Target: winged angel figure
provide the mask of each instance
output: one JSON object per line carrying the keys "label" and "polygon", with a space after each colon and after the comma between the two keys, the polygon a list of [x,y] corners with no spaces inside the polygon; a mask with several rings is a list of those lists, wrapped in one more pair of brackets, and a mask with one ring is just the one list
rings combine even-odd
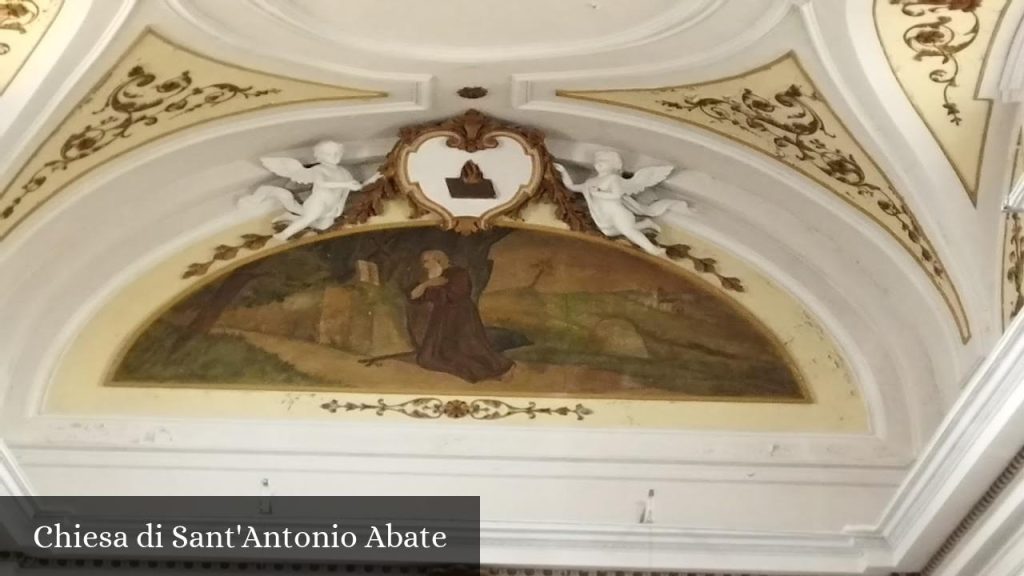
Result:
{"label": "winged angel figure", "polygon": [[261,206],[268,201],[276,202],[288,212],[276,218],[275,222],[289,222],[288,226],[274,236],[279,240],[286,240],[308,227],[318,230],[327,230],[343,212],[349,193],[360,189],[380,177],[379,173],[362,183],[355,179],[348,170],[339,165],[345,149],[339,142],[323,141],[314,146],[314,155],[317,163],[308,168],[296,159],[284,157],[261,157],[261,163],[271,172],[301,184],[312,184],[312,191],[303,203],[299,204],[290,190],[278,186],[262,185],[252,193],[239,200],[240,208]]}
{"label": "winged angel figure", "polygon": [[592,218],[603,234],[610,237],[623,236],[652,255],[665,255],[665,248],[658,246],[645,236],[644,231],[660,232],[662,227],[651,219],[663,215],[672,208],[688,208],[686,201],[674,199],[660,199],[648,204],[642,204],[635,198],[636,194],[649,187],[664,181],[674,168],[670,166],[659,166],[640,169],[630,178],[622,177],[622,160],[619,154],[613,151],[599,151],[594,154],[594,168],[597,174],[580,184],[574,183],[563,165],[555,164],[565,186],[570,190],[584,195]]}

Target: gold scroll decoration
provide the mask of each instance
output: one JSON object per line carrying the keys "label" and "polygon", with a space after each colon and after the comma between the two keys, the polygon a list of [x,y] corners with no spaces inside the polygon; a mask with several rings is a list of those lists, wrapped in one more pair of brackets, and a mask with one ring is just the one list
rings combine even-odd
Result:
{"label": "gold scroll decoration", "polygon": [[321,408],[331,413],[365,412],[370,411],[381,417],[387,414],[397,414],[416,419],[437,419],[444,417],[451,419],[496,420],[517,416],[523,416],[532,420],[540,416],[575,416],[576,420],[583,420],[594,411],[582,404],[539,407],[535,401],[527,401],[517,404],[511,404],[502,400],[490,398],[482,398],[467,400],[458,399],[444,400],[434,397],[419,397],[399,402],[389,402],[379,398],[375,403],[355,402],[350,401],[342,403],[335,399],[321,404]]}
{"label": "gold scroll decoration", "polygon": [[62,6],[64,0],[0,0],[0,94],[2,94],[11,81],[24,66],[56,17]]}
{"label": "gold scroll decoration", "polygon": [[[1010,212],[1003,217],[1003,245],[1001,293],[1002,326],[1004,330],[1024,307],[1024,291],[1021,286],[1024,281],[1024,225],[1020,213]],[[1024,175],[1024,135],[1019,131],[1011,175],[1010,187],[1014,186]]]}
{"label": "gold scroll decoration", "polygon": [[0,194],[0,240],[30,214],[85,174],[131,150],[203,123],[261,109],[313,101],[340,101],[386,97],[385,93],[302,81],[259,72],[211,59],[174,44],[148,30],[129,49],[39,147]]}
{"label": "gold scroll decoration", "polygon": [[902,196],[871,157],[856,140],[828,103],[818,92],[810,78],[794,55],[790,53],[749,73],[706,83],[652,88],[580,91],[558,90],[559,96],[629,108],[710,130],[722,136],[771,156],[814,180],[872,220],[896,240],[916,260],[938,290],[951,312],[963,342],[967,342],[971,335],[967,317],[958,293],[931,242]]}
{"label": "gold scroll decoration", "polygon": [[993,39],[1010,0],[874,0],[874,22],[888,61],[903,90],[951,163],[972,202],[976,204],[983,155],[991,110],[990,100],[977,97],[977,91]]}

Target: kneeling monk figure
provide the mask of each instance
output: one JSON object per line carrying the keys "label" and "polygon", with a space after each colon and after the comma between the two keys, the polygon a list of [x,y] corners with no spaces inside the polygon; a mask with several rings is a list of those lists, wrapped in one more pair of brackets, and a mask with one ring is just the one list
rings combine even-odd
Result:
{"label": "kneeling monk figure", "polygon": [[409,310],[409,331],[416,350],[416,363],[425,369],[449,373],[470,382],[496,378],[508,372],[514,363],[498,352],[489,340],[476,304],[472,298],[473,288],[469,273],[466,269],[451,265],[447,254],[439,250],[427,250],[421,254],[421,262],[428,278],[411,290],[411,303]]}

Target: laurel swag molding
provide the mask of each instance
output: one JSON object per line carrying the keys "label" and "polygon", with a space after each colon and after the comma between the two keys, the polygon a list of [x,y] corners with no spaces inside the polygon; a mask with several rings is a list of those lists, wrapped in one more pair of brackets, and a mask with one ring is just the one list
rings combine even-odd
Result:
{"label": "laurel swag molding", "polygon": [[0,194],[0,241],[32,213],[84,175],[134,149],[197,125],[247,112],[304,102],[358,100],[385,97],[385,93],[295,80],[239,67],[195,53],[147,30],[89,92],[39,147]]}
{"label": "laurel swag molding", "polygon": [[697,84],[647,88],[602,90],[560,90],[556,93],[562,97],[632,109],[707,129],[772,157],[816,181],[888,232],[918,263],[945,300],[965,344],[971,337],[969,322],[959,295],[934,247],[909,206],[878,165],[856,140],[826,100],[822,97],[794,54],[789,53],[761,67],[737,76]]}

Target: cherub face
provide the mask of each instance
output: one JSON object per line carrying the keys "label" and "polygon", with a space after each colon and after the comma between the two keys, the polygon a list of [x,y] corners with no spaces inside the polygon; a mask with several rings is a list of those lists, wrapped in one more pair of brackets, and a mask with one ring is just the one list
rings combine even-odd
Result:
{"label": "cherub face", "polygon": [[612,173],[621,169],[622,165],[621,158],[614,152],[603,151],[595,154],[594,159],[594,169],[601,175]]}
{"label": "cherub face", "polygon": [[334,142],[325,141],[317,144],[314,150],[315,159],[320,163],[335,165],[339,163],[343,155],[343,146]]}

